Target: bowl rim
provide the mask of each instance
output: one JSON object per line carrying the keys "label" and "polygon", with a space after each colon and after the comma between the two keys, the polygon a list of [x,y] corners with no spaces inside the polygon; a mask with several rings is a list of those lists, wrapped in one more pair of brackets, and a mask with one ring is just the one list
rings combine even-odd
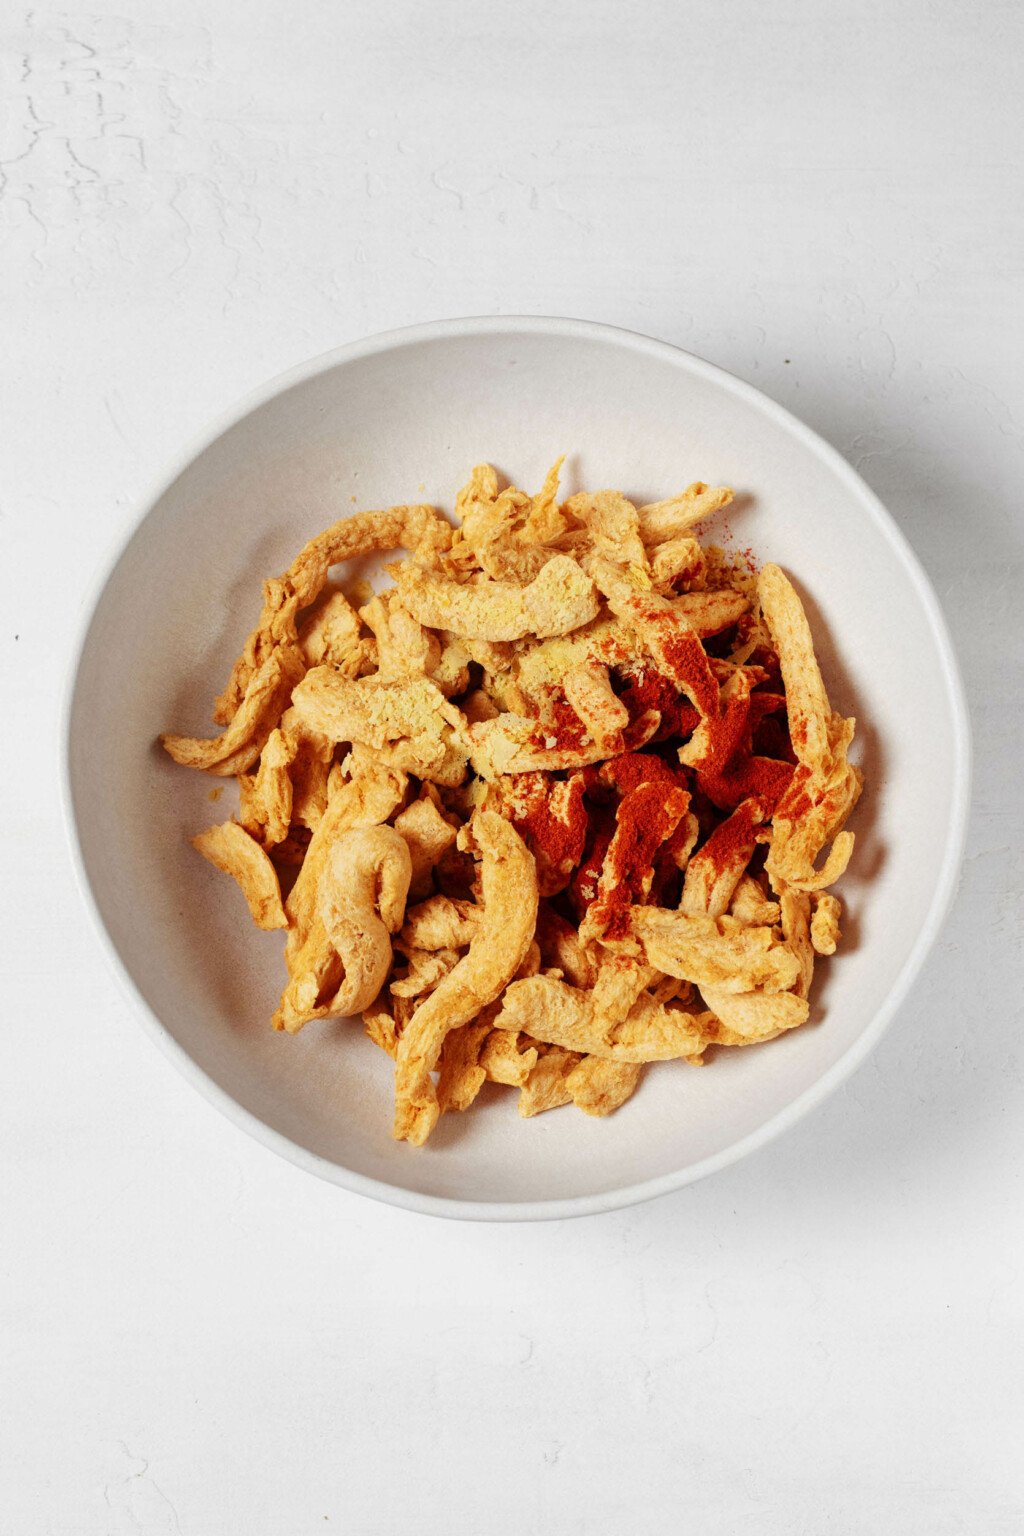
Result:
{"label": "bowl rim", "polygon": [[[475,1221],[525,1221],[559,1219],[608,1212],[670,1193],[733,1164],[785,1132],[817,1107],[864,1062],[902,1006],[940,932],[957,891],[966,838],[971,794],[971,736],[964,686],[953,644],[937,596],[911,545],[881,501],[841,454],[795,415],[748,382],[676,345],[603,322],[548,316],[481,316],[433,321],[385,331],[325,351],[277,375],[244,395],[187,444],[135,504],[128,520],[87,586],[69,654],[59,716],[60,800],[76,883],[109,966],[150,1038],[190,1084],[241,1130],[290,1162],[350,1192],[420,1214]],[[106,587],[146,517],[195,459],[246,417],[287,390],[333,368],[411,345],[468,336],[525,334],[601,342],[662,360],[714,384],[759,410],[827,466],[861,502],[910,578],[929,623],[951,708],[952,795],[942,863],[925,920],[889,994],[856,1041],[826,1072],[763,1125],[715,1154],[674,1172],[590,1195],[521,1202],[470,1200],[420,1193],[353,1171],[299,1145],[240,1104],[196,1063],[146,1001],[122,959],[103,920],[86,865],[75,813],[71,774],[72,716],[83,654]]]}

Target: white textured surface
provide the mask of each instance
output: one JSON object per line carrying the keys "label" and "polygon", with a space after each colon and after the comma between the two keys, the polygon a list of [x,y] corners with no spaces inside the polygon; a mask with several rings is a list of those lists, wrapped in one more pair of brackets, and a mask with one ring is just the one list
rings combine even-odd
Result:
{"label": "white textured surface", "polygon": [[[0,535],[4,575],[3,718],[10,722],[1,948],[0,1532],[85,1536],[523,1531],[758,1533],[1017,1533],[1021,1528],[1021,968],[1021,248],[1021,12],[1015,4],[722,4],[458,5],[140,0],[115,12],[77,3],[3,15],[0,66]],[[947,608],[973,701],[977,756],[975,813],[961,897],[927,973],[884,1044],[851,1085],[787,1138],[719,1177],[652,1205],[579,1223],[503,1230],[432,1222],[365,1204],[278,1161],[217,1118],[154,1052],[114,990],[73,889],[56,810],[56,702],[83,586],[163,463],[232,397],[304,355],[369,331],[444,314],[570,312],[661,334],[749,378],[808,420],[855,462],[911,537]]]}

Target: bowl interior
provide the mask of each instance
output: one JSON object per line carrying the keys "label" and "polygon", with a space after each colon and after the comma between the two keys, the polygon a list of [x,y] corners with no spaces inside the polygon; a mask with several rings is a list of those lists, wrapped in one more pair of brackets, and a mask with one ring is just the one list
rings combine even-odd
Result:
{"label": "bowl interior", "polygon": [[[619,1191],[655,1180],[673,1181],[716,1160],[787,1115],[873,1035],[935,928],[935,894],[948,886],[962,803],[965,729],[940,623],[916,566],[860,481],[806,431],[752,391],[681,353],[617,333],[537,322],[526,330],[499,323],[403,337],[328,361],[242,416],[195,457],[146,514],[106,584],[84,643],[69,716],[69,791],[85,872],[103,923],[131,983],[180,1049],[230,1100],[342,1182],[378,1181],[406,1204],[426,1197],[524,1207],[539,1201],[608,1203]],[[509,1090],[487,1090],[470,1114],[447,1116],[422,1152],[391,1141],[391,1065],[353,1023],[312,1024],[294,1039],[267,1027],[282,980],[281,936],[256,932],[234,887],[190,850],[188,836],[236,808],[233,784],[212,804],[221,782],[177,768],[153,745],[161,728],[211,735],[210,707],[258,611],[260,579],[283,569],[309,535],[347,511],[424,498],[449,507],[470,466],[486,458],[521,485],[533,489],[560,452],[566,452],[565,488],[613,486],[651,500],[698,478],[734,485],[738,499],[716,536],[786,566],[804,594],[834,706],[855,716],[868,790],[853,822],[858,850],[840,889],[848,908],[845,943],[834,961],[820,963],[811,1024],[767,1047],[720,1053],[701,1071],[676,1062],[650,1068],[638,1094],[612,1118],[597,1122],[568,1109],[522,1122]]]}

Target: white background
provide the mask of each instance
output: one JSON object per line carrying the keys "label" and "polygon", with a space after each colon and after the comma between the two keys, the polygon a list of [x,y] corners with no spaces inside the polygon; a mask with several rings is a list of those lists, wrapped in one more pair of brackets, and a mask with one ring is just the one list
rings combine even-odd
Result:
{"label": "white background", "polygon": [[[0,509],[4,747],[0,1113],[0,1531],[6,1536],[557,1532],[812,1536],[894,1530],[909,1536],[1024,1530],[1022,1419],[1021,698],[1023,25],[1017,0],[651,4],[415,3],[411,0],[132,0],[117,6],[44,3],[0,21]],[[653,333],[727,367],[784,402],[841,449],[888,504],[931,574],[954,631],[972,703],[977,755],[974,815],[960,898],[928,968],[885,1042],[850,1085],[782,1141],[701,1186],[621,1214],[541,1227],[468,1227],[381,1209],[300,1174],[223,1122],[159,1057],[113,986],[74,889],[56,804],[57,701],[85,586],[165,462],[237,395],[303,357],[369,332],[450,314],[577,314]]]}

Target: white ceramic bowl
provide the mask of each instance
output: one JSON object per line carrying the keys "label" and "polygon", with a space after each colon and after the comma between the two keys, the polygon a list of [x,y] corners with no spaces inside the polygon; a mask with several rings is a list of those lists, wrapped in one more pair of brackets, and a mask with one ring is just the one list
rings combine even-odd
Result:
{"label": "white ceramic bowl", "polygon": [[[190,1080],[239,1125],[302,1166],[347,1188],[416,1210],[470,1218],[535,1218],[601,1211],[670,1190],[730,1163],[799,1119],[860,1063],[900,1007],[936,936],[955,887],[968,806],[969,730],[955,661],[936,599],[908,545],[876,498],[834,450],[754,388],[671,346],[595,324],[549,319],[479,319],[428,325],[343,347],[274,381],[216,425],[154,494],[105,578],[83,636],[66,712],[66,807],[82,883],[104,944],[147,1029]],[[470,1114],[446,1116],[425,1150],[391,1140],[391,1065],[353,1023],[312,1024],[294,1039],[267,1027],[282,978],[281,937],[255,931],[234,888],[190,850],[188,836],[232,808],[232,786],[214,809],[209,778],[177,768],[153,744],[161,728],[210,734],[209,707],[255,617],[261,578],[283,569],[308,536],[349,510],[426,499],[447,507],[471,465],[486,458],[527,488],[565,451],[568,488],[612,486],[651,500],[699,478],[737,488],[726,534],[793,572],[805,597],[835,706],[858,717],[858,745],[867,777],[854,860],[839,889],[849,907],[846,941],[834,961],[820,966],[811,1023],[768,1047],[720,1053],[700,1072],[678,1062],[651,1067],[636,1097],[606,1121],[563,1110],[520,1121],[513,1093],[488,1089]]]}

